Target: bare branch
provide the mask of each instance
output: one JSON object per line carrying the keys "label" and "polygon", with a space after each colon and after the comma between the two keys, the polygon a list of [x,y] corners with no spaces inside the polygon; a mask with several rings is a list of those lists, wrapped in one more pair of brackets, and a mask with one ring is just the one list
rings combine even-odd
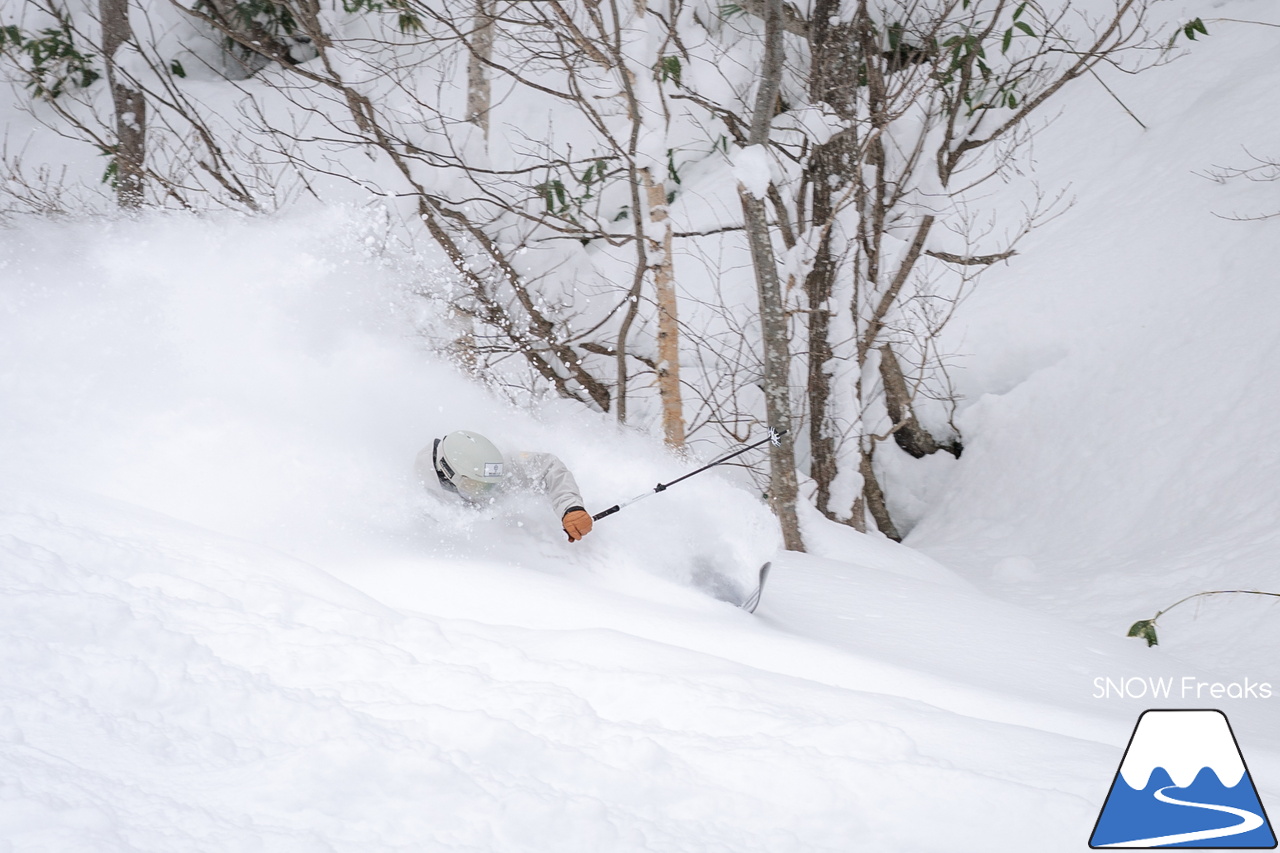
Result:
{"label": "bare branch", "polygon": [[929,250],[924,251],[925,255],[958,265],[965,266],[991,265],[1008,259],[1019,254],[1011,249],[1004,252],[990,255],[974,256],[963,256],[941,251]]}

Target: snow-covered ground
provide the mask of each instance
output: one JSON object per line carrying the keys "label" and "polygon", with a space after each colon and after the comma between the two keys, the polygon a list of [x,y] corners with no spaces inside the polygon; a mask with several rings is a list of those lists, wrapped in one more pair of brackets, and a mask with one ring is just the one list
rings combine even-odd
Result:
{"label": "snow-covered ground", "polygon": [[[1205,176],[1223,167],[1256,165],[1249,156],[1274,150],[1275,121],[1259,104],[1275,91],[1277,28],[1215,20],[1211,36],[1171,65],[1111,84],[1149,129],[1142,130],[1100,87],[1082,86],[1069,113],[1036,146],[1044,173],[1071,179],[1076,204],[1069,213],[1034,236],[1024,257],[986,277],[954,332],[976,352],[959,379],[970,401],[961,425],[972,439],[947,486],[910,541],[995,594],[1100,627],[1124,623],[1204,588],[1280,589],[1280,452],[1277,448],[1280,292],[1276,287],[1277,219],[1241,222],[1228,219],[1280,212],[1280,184],[1210,180]],[[1167,646],[1200,665],[1267,666],[1280,641],[1280,622],[1270,600],[1207,600],[1199,627],[1177,611],[1168,618]],[[1276,21],[1270,3],[1215,4],[1226,18]]]}
{"label": "snow-covered ground", "polygon": [[[263,219],[174,217],[19,225],[0,235],[0,850],[955,851],[1082,851],[1139,712],[1148,707],[1220,707],[1228,714],[1264,803],[1279,811],[1280,614],[1269,599],[1214,598],[1161,618],[1159,648],[1122,636],[1130,623],[1202,588],[1280,588],[1275,556],[1280,532],[1280,295],[1275,278],[1276,221],[1236,223],[1213,215],[1280,210],[1280,184],[1214,183],[1194,173],[1277,152],[1271,103],[1280,80],[1276,29],[1219,22],[1200,8],[1213,33],[1173,66],[1109,83],[1150,129],[1143,131],[1098,85],[1080,80],[1063,117],[1037,140],[1039,176],[1050,188],[1070,181],[1078,203],[985,280],[951,330],[963,352],[965,456],[921,485],[922,518],[904,547],[806,517],[810,555],[781,554],[768,511],[729,474],[708,474],[605,520],[585,542],[569,545],[539,498],[513,499],[481,515],[459,509],[412,480],[413,454],[450,428],[479,429],[505,447],[555,451],[574,469],[595,509],[689,469],[646,439],[555,401],[530,414],[498,402],[425,353],[397,269],[380,262],[366,211],[335,208]],[[1097,679],[1173,678],[1173,698],[1097,698]],[[706,593],[745,589],[763,559],[776,564],[764,602],[754,618]],[[1215,698],[1194,684],[1269,682],[1272,698]],[[1213,3],[1224,17],[1274,20],[1270,2]]]}

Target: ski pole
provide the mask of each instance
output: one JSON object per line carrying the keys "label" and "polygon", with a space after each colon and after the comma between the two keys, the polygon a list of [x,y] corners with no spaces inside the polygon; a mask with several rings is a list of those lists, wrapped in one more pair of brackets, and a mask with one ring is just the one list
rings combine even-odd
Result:
{"label": "ski pole", "polygon": [[781,438],[789,431],[785,428],[780,430],[770,428],[768,436],[760,441],[747,446],[705,465],[700,468],[667,483],[660,483],[651,490],[635,497],[608,508],[592,516],[593,521],[598,521],[638,501],[657,493],[664,491],[678,483],[732,459],[767,443],[778,446]]}

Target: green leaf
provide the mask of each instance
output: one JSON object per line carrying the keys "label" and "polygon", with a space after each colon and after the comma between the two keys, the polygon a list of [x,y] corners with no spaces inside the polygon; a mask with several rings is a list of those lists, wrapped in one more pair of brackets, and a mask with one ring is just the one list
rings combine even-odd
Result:
{"label": "green leaf", "polygon": [[170,64],[170,71],[175,77],[184,78],[187,76],[184,68],[178,59],[173,59]]}
{"label": "green leaf", "polygon": [[1023,1],[1019,6],[1012,16],[1013,21],[1017,22],[1021,16],[1024,12],[1028,3]]}
{"label": "green leaf", "polygon": [[902,37],[906,27],[900,22],[896,22],[888,27],[888,39],[890,51],[897,51],[903,42]]}
{"label": "green leaf", "polygon": [[1207,29],[1201,18],[1198,17],[1183,26],[1182,31],[1189,40],[1195,41],[1197,38],[1197,33],[1208,35]]}
{"label": "green leaf", "polygon": [[543,198],[548,213],[559,215],[564,213],[568,208],[568,196],[563,182],[558,179],[554,179],[538,184],[535,188]]}
{"label": "green leaf", "polygon": [[26,36],[15,26],[0,27],[0,47],[9,46],[23,52],[30,61],[29,79],[26,85],[35,98],[54,100],[67,90],[68,85],[85,89],[101,77],[90,65],[95,56],[77,51],[69,21],[59,17],[60,26],[43,28],[37,35]]}
{"label": "green leaf", "polygon": [[1035,39],[1036,34],[1030,26],[1024,22],[1018,22],[1014,25],[1031,37]]}
{"label": "green leaf", "polygon": [[669,80],[677,86],[681,86],[681,75],[682,69],[680,60],[678,56],[665,56],[660,59],[655,68],[655,77],[661,82],[666,82]]}
{"label": "green leaf", "polygon": [[1146,640],[1148,647],[1156,646],[1158,643],[1154,619],[1140,620],[1132,625],[1127,634],[1128,637],[1136,637]]}
{"label": "green leaf", "polygon": [[599,159],[589,166],[582,176],[581,183],[589,188],[593,184],[604,180],[606,173],[607,166],[605,160]]}
{"label": "green leaf", "polygon": [[1013,34],[1012,28],[1005,30],[1002,41],[1002,53],[1006,53],[1011,45]]}

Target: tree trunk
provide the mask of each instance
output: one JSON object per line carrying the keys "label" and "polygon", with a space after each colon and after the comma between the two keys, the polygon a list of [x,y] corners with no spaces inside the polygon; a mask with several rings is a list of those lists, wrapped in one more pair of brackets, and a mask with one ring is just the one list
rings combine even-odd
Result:
{"label": "tree trunk", "polygon": [[[475,0],[472,29],[468,43],[466,120],[480,128],[484,149],[487,153],[490,130],[491,95],[489,69],[485,63],[491,59],[494,41],[492,0]],[[459,313],[458,319],[459,333],[451,347],[451,354],[455,362],[471,376],[480,376],[480,361],[478,357],[473,316]]]}
{"label": "tree trunk", "polygon": [[467,120],[480,128],[487,148],[490,130],[489,119],[491,100],[489,69],[485,63],[491,59],[494,41],[492,0],[476,0],[468,64]]}
{"label": "tree trunk", "polygon": [[855,511],[861,512],[863,507],[870,513],[879,531],[892,540],[900,542],[901,536],[891,518],[884,493],[874,470],[875,439],[868,436],[866,446],[861,452],[860,469],[863,479],[863,492],[855,502]]}
{"label": "tree trunk", "polygon": [[[654,180],[651,170],[642,169],[647,192],[648,212],[651,225],[647,232],[649,243],[648,259],[654,280],[657,308],[657,380],[662,406],[664,439],[668,446],[678,448],[684,445],[685,437],[679,369],[679,333],[676,295],[673,276],[672,231],[667,209],[667,200],[662,182]],[[661,239],[653,238],[656,231],[661,233]]]}
{"label": "tree trunk", "polygon": [[114,184],[118,203],[122,208],[135,209],[142,207],[145,197],[145,149],[146,103],[142,92],[132,88],[116,66],[116,54],[120,47],[132,41],[133,34],[129,20],[129,0],[100,0],[99,10],[101,19],[103,55],[108,85],[112,95],[116,129],[116,140],[113,153]]}
{"label": "tree trunk", "polygon": [[833,294],[837,262],[832,253],[829,224],[833,214],[831,181],[836,178],[831,166],[829,152],[819,147],[810,163],[809,182],[812,189],[811,221],[808,227],[821,229],[822,235],[816,248],[812,267],[805,280],[805,291],[808,304],[808,380],[810,459],[810,474],[816,485],[815,503],[818,510],[829,519],[835,520],[835,514],[830,507],[831,485],[838,472],[837,447],[831,416],[832,375],[830,364],[834,354],[830,339],[831,311],[830,301]]}
{"label": "tree trunk", "polygon": [[[830,338],[831,308],[838,262],[831,243],[836,199],[853,178],[856,167],[856,135],[846,129],[815,149],[810,159],[806,181],[812,192],[808,227],[821,232],[810,271],[804,283],[808,307],[808,383],[810,458],[810,474],[816,485],[815,507],[828,519],[839,520],[831,505],[831,486],[839,471],[838,449],[830,409],[832,390],[832,376],[829,365],[834,353]],[[814,102],[826,102],[841,119],[855,119],[856,77],[849,72],[858,65],[858,51],[852,25],[838,23],[839,0],[815,0],[808,33],[810,44],[809,95]]]}
{"label": "tree trunk", "polygon": [[[740,183],[739,193],[744,213],[744,223],[756,278],[760,310],[764,368],[763,382],[767,415],[771,428],[790,430],[791,412],[789,381],[790,351],[787,316],[785,312],[764,199],[753,195]],[[767,145],[783,68],[782,0],[766,0],[764,20],[765,52],[748,140],[748,145]],[[769,500],[781,526],[785,549],[804,551],[796,508],[798,489],[793,438],[789,430],[771,450]]]}
{"label": "tree trunk", "polygon": [[915,395],[909,387],[898,360],[890,345],[886,343],[880,347],[880,372],[883,384],[887,410],[894,429],[894,438],[899,447],[913,457],[919,458],[944,450],[959,458],[961,451],[959,440],[941,444],[920,424],[914,413],[913,400]]}
{"label": "tree trunk", "polygon": [[616,417],[619,424],[626,423],[628,412],[628,335],[638,313],[644,278],[649,265],[647,257],[648,246],[642,209],[642,185],[644,181],[643,169],[637,163],[643,119],[641,103],[637,95],[634,76],[623,53],[623,25],[620,11],[615,0],[610,6],[612,22],[611,43],[608,47],[612,60],[605,59],[606,66],[612,66],[620,83],[630,123],[630,127],[624,155],[627,166],[630,206],[636,259],[631,288],[626,299],[626,310],[619,328],[616,347]]}

